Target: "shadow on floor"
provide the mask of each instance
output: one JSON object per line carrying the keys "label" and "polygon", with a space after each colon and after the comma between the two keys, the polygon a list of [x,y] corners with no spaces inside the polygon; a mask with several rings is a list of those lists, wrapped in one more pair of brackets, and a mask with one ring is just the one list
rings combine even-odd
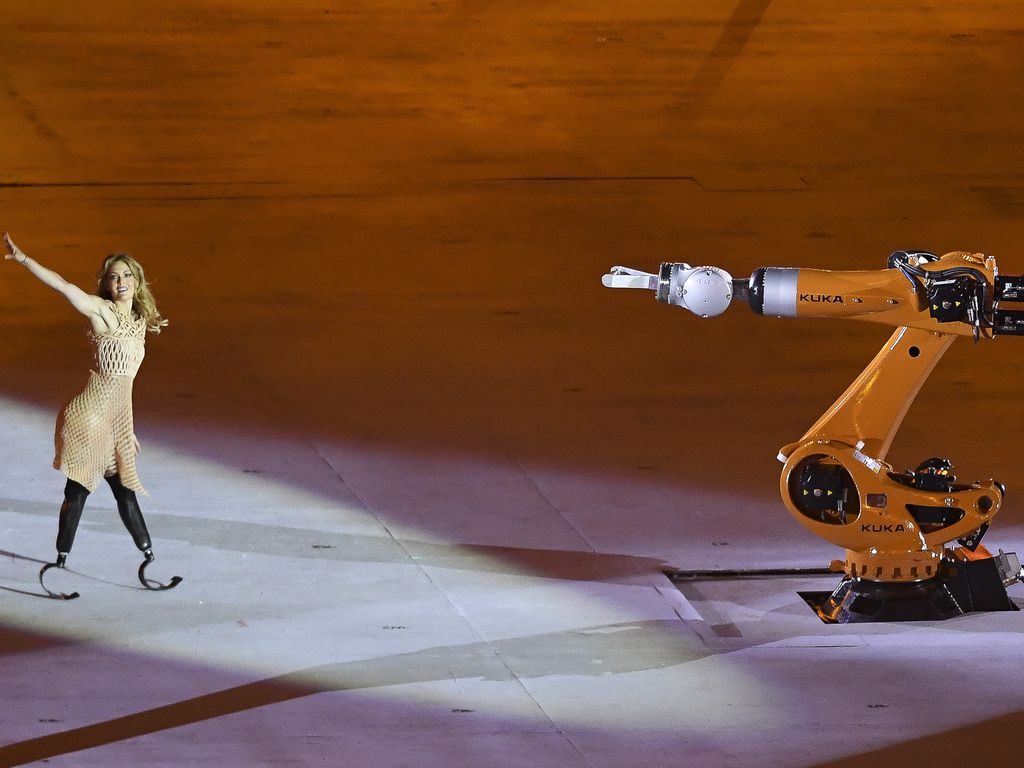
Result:
{"label": "shadow on floor", "polygon": [[[320,693],[373,689],[386,686],[470,678],[499,681],[556,675],[593,676],[657,669],[689,663],[712,654],[709,650],[688,648],[680,637],[690,633],[679,621],[644,621],[592,627],[507,640],[435,647],[384,658],[316,666],[102,722],[0,747],[0,766],[21,765],[279,703]],[[5,630],[0,636],[0,645],[28,651],[54,641],[44,638],[35,639],[17,631]]]}

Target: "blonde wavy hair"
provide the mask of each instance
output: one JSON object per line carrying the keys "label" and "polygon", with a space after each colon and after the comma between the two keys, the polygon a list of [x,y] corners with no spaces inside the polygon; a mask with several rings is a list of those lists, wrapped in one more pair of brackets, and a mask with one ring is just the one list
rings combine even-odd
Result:
{"label": "blonde wavy hair", "polygon": [[125,264],[133,274],[136,284],[132,310],[139,317],[144,320],[147,330],[157,335],[169,322],[160,315],[156,305],[155,300],[147,282],[143,268],[131,255],[123,252],[115,252],[106,257],[101,268],[97,274],[97,289],[96,294],[102,298],[113,301],[113,297],[104,285],[104,278],[114,263],[119,261]]}

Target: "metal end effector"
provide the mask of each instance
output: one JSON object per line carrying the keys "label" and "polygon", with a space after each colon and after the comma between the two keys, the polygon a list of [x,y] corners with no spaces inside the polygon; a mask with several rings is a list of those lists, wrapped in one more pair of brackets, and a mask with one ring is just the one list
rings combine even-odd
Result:
{"label": "metal end effector", "polygon": [[721,268],[710,266],[693,267],[684,263],[661,263],[658,275],[616,265],[602,279],[603,286],[613,288],[628,288],[652,290],[656,292],[657,301],[685,308],[701,317],[712,317],[722,314],[734,299],[746,301],[748,289],[746,280],[734,280],[730,274]]}

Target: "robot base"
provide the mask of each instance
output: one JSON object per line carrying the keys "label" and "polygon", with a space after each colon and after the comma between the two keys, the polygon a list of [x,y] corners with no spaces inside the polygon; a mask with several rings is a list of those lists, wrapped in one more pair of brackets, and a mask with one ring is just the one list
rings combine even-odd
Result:
{"label": "robot base", "polygon": [[924,581],[904,583],[882,582],[846,577],[831,594],[823,592],[800,592],[801,596],[825,623],[849,623],[944,620],[972,612],[987,611],[1014,611],[1019,609],[1006,594],[1007,583],[1013,583],[1019,573],[1019,562],[1015,574],[1011,566],[1018,560],[1013,553],[1001,553],[996,557],[970,561],[944,561],[939,576]]}

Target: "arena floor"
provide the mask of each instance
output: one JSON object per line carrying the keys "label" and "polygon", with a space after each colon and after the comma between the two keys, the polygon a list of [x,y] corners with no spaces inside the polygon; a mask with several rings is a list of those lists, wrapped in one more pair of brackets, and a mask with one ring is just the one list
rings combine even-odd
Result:
{"label": "arena floor", "polygon": [[[51,572],[53,587],[82,593],[76,601],[45,600],[35,576],[52,556],[63,477],[50,468],[54,415],[85,379],[89,356],[79,315],[14,263],[0,263],[0,765],[97,766],[577,766],[589,768],[915,765],[1019,759],[1024,700],[1019,675],[1024,613],[975,614],[944,622],[824,626],[796,593],[833,587],[836,576],[670,583],[664,569],[819,568],[843,553],[791,520],[778,497],[778,447],[796,440],[871,359],[889,331],[853,323],[759,318],[741,305],[710,321],[656,303],[649,293],[604,290],[599,278],[613,264],[654,270],[662,260],[717,265],[740,277],[763,265],[875,270],[895,248],[995,253],[1004,274],[1024,273],[1020,243],[1024,213],[1024,10],[1015,2],[815,3],[786,0],[583,2],[185,0],[168,6],[105,0],[78,6],[0,0],[0,224],[28,254],[86,288],[105,253],[127,249],[144,264],[169,327],[150,341],[134,394],[145,511],[157,548],[151,576],[185,578],[173,592],[144,591],[134,576],[140,560],[104,488],[91,497],[67,571]],[[888,457],[902,469],[935,454],[953,459],[962,478],[997,477],[1010,491],[986,544],[1024,553],[1023,341],[956,343],[922,391]]]}

